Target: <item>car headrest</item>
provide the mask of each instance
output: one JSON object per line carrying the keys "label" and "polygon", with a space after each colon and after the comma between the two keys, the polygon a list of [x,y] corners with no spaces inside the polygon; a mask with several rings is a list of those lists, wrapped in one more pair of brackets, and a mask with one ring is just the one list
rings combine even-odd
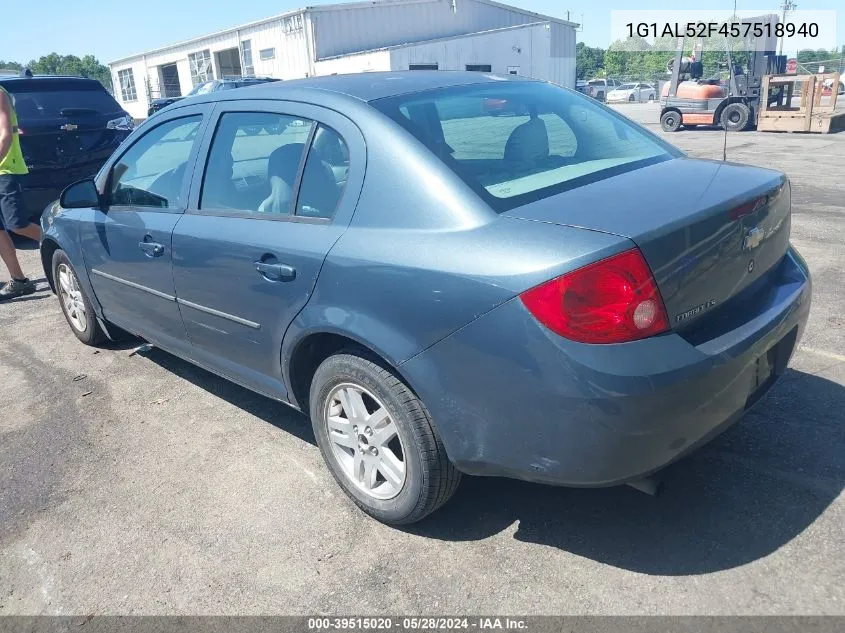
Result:
{"label": "car headrest", "polygon": [[533,116],[526,122],[514,129],[507,141],[503,158],[508,162],[532,163],[549,157],[549,143],[547,129],[543,120]]}
{"label": "car headrest", "polygon": [[292,143],[279,147],[270,154],[268,164],[268,179],[273,176],[281,178],[288,185],[293,186],[295,182],[298,168],[306,145],[302,143]]}

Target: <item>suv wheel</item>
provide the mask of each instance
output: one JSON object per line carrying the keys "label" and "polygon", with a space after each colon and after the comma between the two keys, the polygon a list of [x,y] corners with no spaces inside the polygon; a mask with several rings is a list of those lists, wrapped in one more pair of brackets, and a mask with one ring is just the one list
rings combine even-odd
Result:
{"label": "suv wheel", "polygon": [[317,369],[310,389],[310,413],[314,432],[323,457],[336,481],[361,509],[382,522],[393,524],[409,524],[421,519],[443,505],[454,493],[460,481],[460,474],[451,463],[425,406],[395,374],[376,363],[353,353],[341,353],[325,360]]}
{"label": "suv wheel", "polygon": [[57,249],[53,256],[53,280],[63,313],[74,335],[82,342],[87,345],[95,346],[102,342],[106,337],[96,318],[91,302],[80,285],[74,269],[66,255],[61,249]]}

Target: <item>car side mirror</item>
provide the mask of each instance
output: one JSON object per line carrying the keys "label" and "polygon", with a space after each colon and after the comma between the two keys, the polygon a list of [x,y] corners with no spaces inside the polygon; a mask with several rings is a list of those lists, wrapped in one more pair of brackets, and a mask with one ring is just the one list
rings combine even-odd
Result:
{"label": "car side mirror", "polygon": [[100,197],[93,179],[85,179],[76,182],[66,187],[62,192],[60,198],[60,206],[66,209],[79,208],[98,208],[100,205]]}

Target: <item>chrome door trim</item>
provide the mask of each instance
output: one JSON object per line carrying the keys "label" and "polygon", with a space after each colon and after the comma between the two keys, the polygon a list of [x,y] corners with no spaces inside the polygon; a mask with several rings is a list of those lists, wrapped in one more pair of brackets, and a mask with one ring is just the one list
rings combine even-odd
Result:
{"label": "chrome door trim", "polygon": [[175,299],[179,305],[184,305],[202,312],[223,318],[237,323],[253,329],[260,329],[260,324],[246,319],[189,301],[179,298]]}
{"label": "chrome door trim", "polygon": [[133,288],[139,290],[143,291],[163,299],[170,301],[176,301],[176,297],[134,282],[104,272],[97,269],[92,269],[91,272],[96,275]]}

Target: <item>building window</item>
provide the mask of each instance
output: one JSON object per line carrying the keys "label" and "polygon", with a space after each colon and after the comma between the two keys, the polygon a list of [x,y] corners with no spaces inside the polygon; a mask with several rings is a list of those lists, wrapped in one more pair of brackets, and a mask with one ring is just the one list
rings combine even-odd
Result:
{"label": "building window", "polygon": [[259,58],[263,61],[271,60],[275,58],[275,48],[269,48],[265,49],[261,49],[259,52]]}
{"label": "building window", "polygon": [[283,33],[295,33],[303,30],[303,17],[301,13],[283,19],[282,23]]}
{"label": "building window", "polygon": [[438,70],[439,68],[437,63],[429,64],[422,63],[424,64],[409,64],[409,70]]}
{"label": "building window", "polygon": [[491,65],[487,64],[466,64],[466,71],[487,72],[487,73],[491,72]]}
{"label": "building window", "polygon": [[189,54],[188,58],[191,78],[193,87],[213,79],[210,50],[206,49],[195,53]]}
{"label": "building window", "polygon": [[124,69],[118,71],[118,83],[120,88],[121,96],[123,103],[137,101],[137,95],[133,72],[133,69]]}
{"label": "building window", "polygon": [[241,43],[241,50],[243,62],[243,74],[247,76],[251,76],[255,74],[252,55],[251,44],[251,40],[246,40]]}

